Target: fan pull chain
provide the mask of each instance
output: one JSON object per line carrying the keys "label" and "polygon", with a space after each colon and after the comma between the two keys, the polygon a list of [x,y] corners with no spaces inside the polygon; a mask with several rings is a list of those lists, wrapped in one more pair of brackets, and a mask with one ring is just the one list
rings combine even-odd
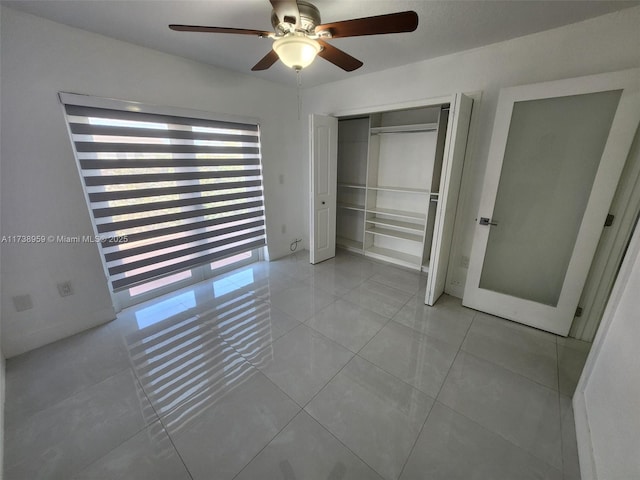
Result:
{"label": "fan pull chain", "polygon": [[298,116],[298,120],[302,119],[301,118],[302,103],[301,92],[302,81],[301,76],[301,71],[299,68],[297,71],[296,69],[297,81],[297,90]]}

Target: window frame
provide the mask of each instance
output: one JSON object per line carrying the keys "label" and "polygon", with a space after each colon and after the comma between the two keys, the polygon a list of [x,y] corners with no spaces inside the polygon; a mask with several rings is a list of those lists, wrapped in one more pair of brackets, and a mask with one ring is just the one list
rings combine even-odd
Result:
{"label": "window frame", "polygon": [[[117,312],[134,305],[140,304],[155,298],[194,284],[210,279],[244,266],[264,260],[264,247],[250,250],[251,256],[247,259],[235,262],[219,269],[213,269],[210,262],[198,266],[188,270],[183,270],[191,273],[191,277],[163,285],[140,294],[131,296],[130,291],[133,287],[115,292],[111,291],[112,298]],[[150,280],[148,283],[165,278],[180,272],[176,272]],[[143,283],[136,286],[146,285]]]}
{"label": "window frame", "polygon": [[[260,132],[260,123],[257,118],[214,113],[200,110],[176,107],[154,105],[131,101],[65,92],[59,92],[58,96],[65,120],[65,124],[68,131],[81,185],[91,220],[92,227],[95,239],[101,237],[92,209],[88,190],[84,178],[83,170],[78,158],[70,125],[67,119],[66,105],[75,105],[83,107],[108,109],[155,115],[164,115],[205,120],[217,122],[228,122],[242,124],[254,124]],[[136,285],[132,285],[117,290],[113,288],[105,255],[102,245],[98,245],[100,259],[114,305],[117,311],[127,307],[173,291],[188,285],[208,279],[243,265],[258,261],[264,258],[266,246],[266,214],[264,220],[264,226],[265,246],[252,249],[250,258],[232,264],[219,269],[212,269],[210,260],[198,265],[151,278]],[[191,277],[170,283],[137,295],[131,296],[129,292],[131,288],[174,275],[189,270]],[[262,199],[265,210],[264,192],[264,174],[262,160],[260,160]]]}

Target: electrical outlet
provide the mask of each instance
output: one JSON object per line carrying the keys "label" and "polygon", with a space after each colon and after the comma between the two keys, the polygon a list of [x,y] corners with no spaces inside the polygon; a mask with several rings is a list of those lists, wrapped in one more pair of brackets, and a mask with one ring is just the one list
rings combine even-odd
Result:
{"label": "electrical outlet", "polygon": [[282,234],[286,234],[286,225],[282,225],[281,228],[281,232]]}
{"label": "electrical outlet", "polygon": [[284,184],[284,174],[280,174],[279,177],[279,184]]}
{"label": "electrical outlet", "polygon": [[458,280],[452,280],[450,283],[451,286],[456,287],[462,287],[462,282]]}
{"label": "electrical outlet", "polygon": [[59,293],[61,297],[65,297],[73,294],[73,292],[72,287],[70,281],[64,281],[66,282],[61,282],[57,284],[57,286]]}
{"label": "electrical outlet", "polygon": [[462,257],[461,255],[461,259],[460,263],[461,267],[466,268],[468,268],[470,260],[468,256],[463,255]]}
{"label": "electrical outlet", "polygon": [[13,296],[12,299],[15,308],[17,312],[28,310],[34,307],[33,306],[31,296],[28,294],[23,295]]}

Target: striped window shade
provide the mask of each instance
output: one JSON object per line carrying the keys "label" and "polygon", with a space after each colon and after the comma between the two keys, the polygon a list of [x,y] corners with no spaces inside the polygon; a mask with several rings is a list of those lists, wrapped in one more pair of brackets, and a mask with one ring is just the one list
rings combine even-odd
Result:
{"label": "striped window shade", "polygon": [[116,291],[266,245],[259,128],[257,123],[244,123],[74,104],[77,95],[60,94],[91,213],[112,287]]}

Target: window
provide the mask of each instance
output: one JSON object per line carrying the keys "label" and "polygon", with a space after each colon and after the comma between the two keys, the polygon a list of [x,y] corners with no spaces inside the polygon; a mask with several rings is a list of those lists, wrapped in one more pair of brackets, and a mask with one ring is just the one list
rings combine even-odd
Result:
{"label": "window", "polygon": [[187,274],[179,274],[195,267],[250,252],[266,244],[259,129],[257,122],[209,118],[201,112],[190,112],[186,115],[162,112],[152,107],[72,94],[59,94],[64,106],[69,129],[104,262],[113,291],[128,289],[165,277],[182,278]]}

